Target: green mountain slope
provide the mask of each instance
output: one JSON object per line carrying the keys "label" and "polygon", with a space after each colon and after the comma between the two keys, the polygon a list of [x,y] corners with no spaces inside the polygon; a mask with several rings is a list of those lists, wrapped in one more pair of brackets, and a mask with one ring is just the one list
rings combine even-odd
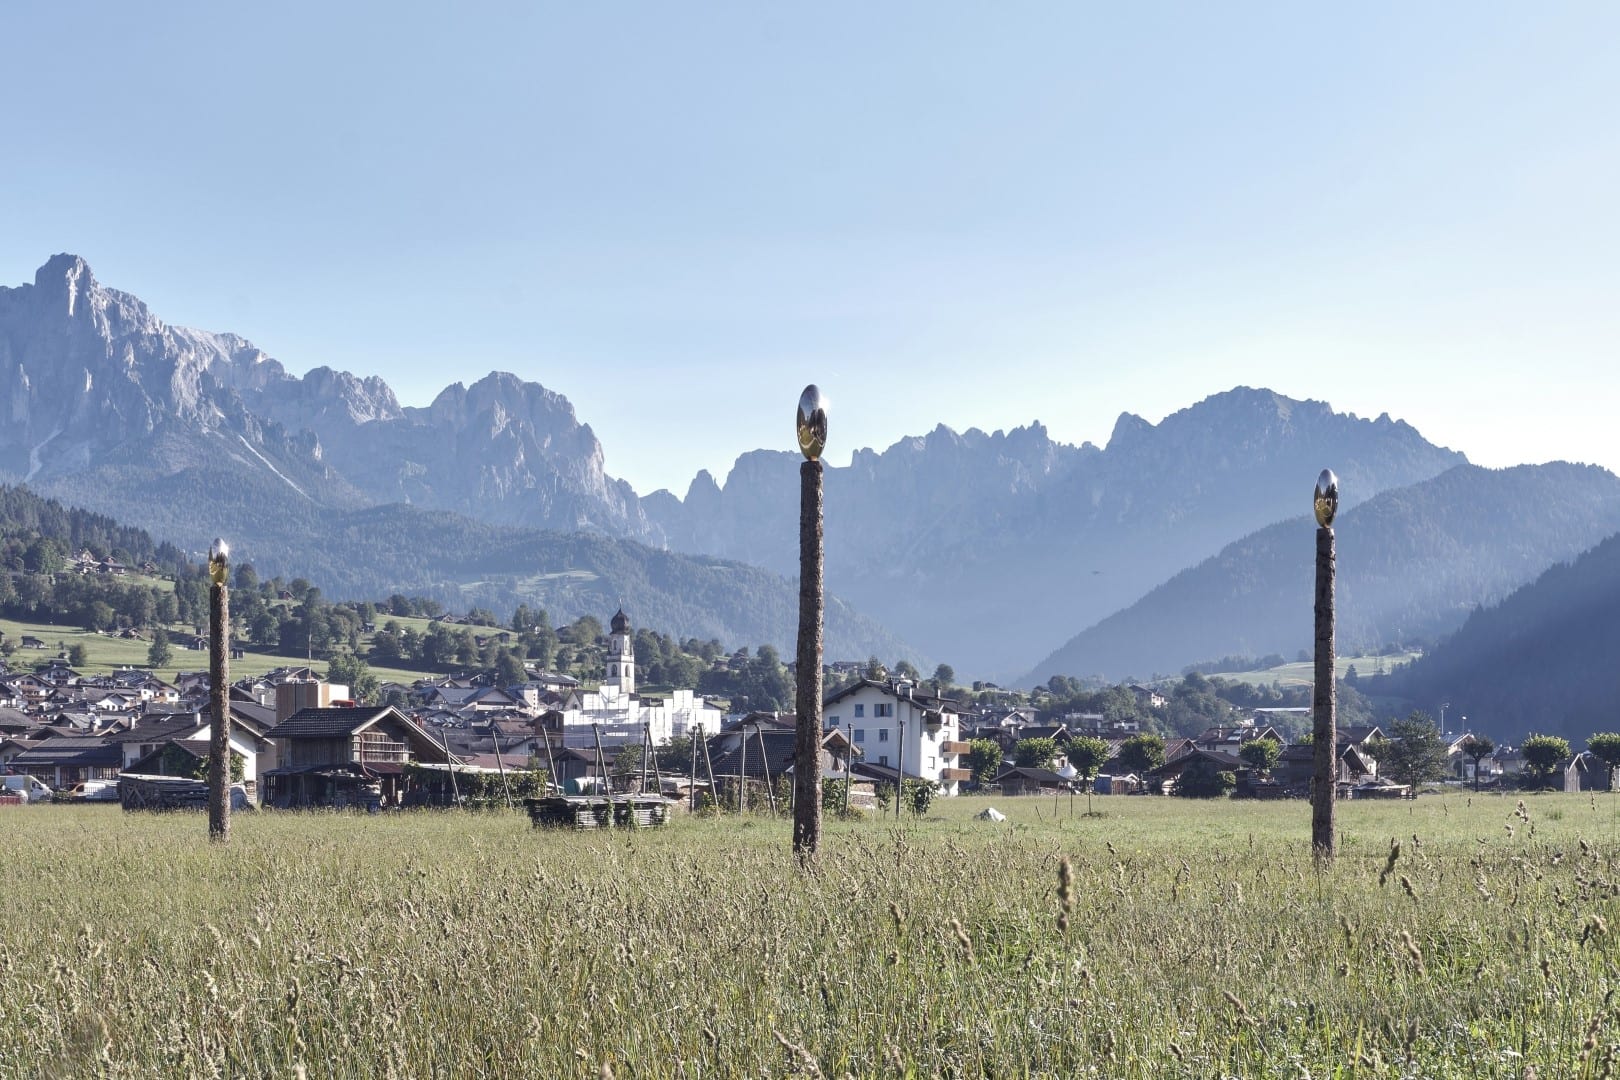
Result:
{"label": "green mountain slope", "polygon": [[[1438,637],[1456,628],[1477,605],[1497,600],[1559,560],[1569,558],[1620,528],[1620,479],[1597,467],[1557,463],[1497,470],[1461,465],[1425,482],[1386,492],[1342,513],[1337,524],[1338,576],[1338,635],[1341,651],[1371,648],[1393,638]],[[1206,561],[1173,577],[1131,606],[1093,625],[1039,663],[1026,679],[1039,683],[1054,674],[1125,676],[1177,671],[1187,664],[1227,655],[1293,654],[1311,644],[1314,564],[1314,523],[1303,517],[1271,526],[1231,544]]]}
{"label": "green mountain slope", "polygon": [[1419,660],[1371,683],[1373,694],[1399,696],[1434,711],[1440,701],[1449,703],[1451,715],[1468,717],[1468,728],[1514,744],[1530,733],[1563,735],[1579,746],[1592,732],[1620,730],[1620,566],[1620,535],[1609,537],[1571,562],[1558,564],[1493,606],[1474,612],[1452,636]]}

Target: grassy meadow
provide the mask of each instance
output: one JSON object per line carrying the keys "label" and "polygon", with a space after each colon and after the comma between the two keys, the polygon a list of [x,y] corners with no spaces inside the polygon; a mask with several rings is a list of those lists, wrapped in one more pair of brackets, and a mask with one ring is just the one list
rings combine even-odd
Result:
{"label": "grassy meadow", "polygon": [[804,873],[788,854],[789,823],[767,817],[678,820],[666,829],[595,834],[533,830],[519,814],[237,814],[229,847],[210,847],[201,815],[126,815],[115,808],[47,806],[0,810],[0,1076],[869,1077],[1576,1077],[1610,1075],[1620,1039],[1615,994],[1620,926],[1620,805],[1606,796],[1471,797],[1464,792],[1410,803],[1341,803],[1341,858],[1321,874],[1308,857],[1308,805],[1124,797],[1083,800],[988,799],[1010,819],[995,825],[972,819],[986,799],[939,800],[929,820],[828,822],[821,857]]}
{"label": "grassy meadow", "polygon": [[[1269,687],[1275,682],[1283,687],[1310,687],[1314,685],[1314,661],[1296,661],[1263,670],[1213,673],[1211,677],[1218,677],[1229,681]],[[1336,678],[1344,680],[1353,666],[1359,676],[1372,676],[1382,663],[1382,671],[1389,672],[1420,657],[1422,653],[1400,653],[1388,655],[1338,656],[1335,664]]]}
{"label": "grassy meadow", "polygon": [[[0,619],[0,631],[7,640],[20,643],[24,635],[39,638],[47,648],[40,650],[19,648],[8,660],[14,669],[26,670],[36,663],[53,657],[77,644],[85,645],[88,663],[74,669],[85,675],[106,675],[123,668],[148,668],[150,641],[125,639],[85,630],[81,627]],[[155,672],[160,678],[173,678],[177,671],[208,669],[208,652],[183,648],[175,638],[190,633],[190,627],[176,624],[167,628],[171,635],[171,661]],[[303,664],[303,658],[247,649],[242,657],[230,661],[232,679],[262,675],[276,668]],[[380,680],[409,683],[430,673],[391,667],[370,667]],[[428,625],[428,620],[399,620],[403,623]],[[325,671],[326,660],[315,660],[317,670]],[[370,647],[368,634],[362,641],[362,647]]]}

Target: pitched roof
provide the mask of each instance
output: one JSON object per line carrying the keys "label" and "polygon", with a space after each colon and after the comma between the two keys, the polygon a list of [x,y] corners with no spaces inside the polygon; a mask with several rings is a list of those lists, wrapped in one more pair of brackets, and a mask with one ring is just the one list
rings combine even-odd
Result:
{"label": "pitched roof", "polygon": [[292,715],[269,731],[266,737],[274,739],[303,738],[329,738],[350,735],[380,718],[384,714],[397,711],[390,707],[355,708],[306,708]]}

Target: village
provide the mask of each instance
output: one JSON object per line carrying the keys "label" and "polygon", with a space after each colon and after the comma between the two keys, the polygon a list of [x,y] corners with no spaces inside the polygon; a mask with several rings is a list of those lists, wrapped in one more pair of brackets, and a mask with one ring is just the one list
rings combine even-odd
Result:
{"label": "village", "polygon": [[[313,807],[383,809],[464,802],[473,791],[510,803],[513,793],[653,793],[687,809],[773,807],[789,797],[794,766],[794,717],[782,712],[731,713],[689,689],[647,694],[639,690],[633,627],[621,609],[608,624],[603,680],[589,689],[572,676],[526,669],[526,681],[504,685],[489,671],[382,686],[378,696],[401,704],[361,704],[310,665],[283,666],[230,687],[232,773],[249,804],[278,809]],[[1002,704],[965,706],[927,683],[899,676],[865,677],[858,662],[828,664],[835,688],[825,697],[820,775],[832,806],[873,811],[918,786],[945,798],[966,794],[1174,794],[1185,779],[1225,774],[1231,795],[1264,798],[1308,795],[1315,748],[1285,735],[1301,708],[1257,708],[1191,738],[1145,734],[1140,719],[1106,719],[1102,713],[1051,715],[1001,694]],[[137,668],[84,677],[59,656],[25,672],[0,671],[0,771],[39,782],[32,791],[74,801],[117,801],[120,777],[202,777],[211,733],[208,672],[180,670],[171,681]],[[1379,773],[1377,724],[1340,726],[1337,749],[1339,795],[1346,799],[1411,795],[1410,786]],[[1455,782],[1494,784],[1524,768],[1523,758],[1510,746],[1471,756],[1466,732],[1445,742],[1445,774]],[[1585,751],[1560,764],[1558,785],[1572,791],[1609,786],[1608,768]],[[1166,705],[1161,690],[1132,683],[1125,688],[1146,711]],[[1275,747],[1256,755],[1243,748],[1264,741]],[[16,783],[0,799],[25,801]]]}

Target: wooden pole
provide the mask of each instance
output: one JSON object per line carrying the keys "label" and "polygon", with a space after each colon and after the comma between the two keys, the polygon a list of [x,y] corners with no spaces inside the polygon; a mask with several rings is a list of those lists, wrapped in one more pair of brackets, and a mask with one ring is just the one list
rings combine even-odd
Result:
{"label": "wooden pole", "polygon": [[[657,762],[656,753],[652,748],[652,741],[650,727],[650,723],[644,723],[644,730],[646,734],[648,752],[651,756],[653,771],[656,787],[656,793],[662,798],[662,782],[661,771]],[[643,781],[643,788],[646,782]]]}
{"label": "wooden pole", "polygon": [[445,756],[446,769],[451,782],[453,794],[453,807],[460,808],[459,786],[448,746],[448,738],[442,727],[440,733]]}
{"label": "wooden pole", "polygon": [[765,779],[768,805],[771,815],[775,818],[777,810],[769,766],[769,759],[761,726],[756,724],[756,736],[759,743],[763,774]]}
{"label": "wooden pole", "polygon": [[227,644],[229,633],[229,608],[228,587],[225,582],[227,562],[222,544],[217,542],[210,558],[210,670],[211,730],[208,772],[209,784],[209,840],[228,844],[230,831],[230,751],[229,670]]}
{"label": "wooden pole", "polygon": [[709,752],[709,746],[706,736],[701,741],[706,771],[710,787],[710,796],[717,814],[721,812],[722,808],[718,798],[718,788],[712,766],[712,758]]}
{"label": "wooden pole", "polygon": [[1312,841],[1313,855],[1320,860],[1332,860],[1335,854],[1335,806],[1337,782],[1335,654],[1335,537],[1331,526],[1320,526],[1316,535],[1315,632],[1313,715],[1314,768],[1313,776]]}
{"label": "wooden pole", "polygon": [[696,785],[698,745],[702,735],[702,728],[699,726],[694,729],[689,729],[690,750],[689,771],[689,811],[695,813],[698,807]]}
{"label": "wooden pole", "polygon": [[747,749],[746,728],[741,726],[740,731],[741,737],[739,767],[739,780],[738,813],[742,814],[746,808],[746,759]]}
{"label": "wooden pole", "polygon": [[651,751],[651,744],[650,725],[644,722],[644,740],[641,757],[639,785],[640,794],[645,795],[648,772],[648,758]]}
{"label": "wooden pole", "polygon": [[895,795],[897,823],[901,819],[903,807],[904,783],[905,719],[902,714],[898,719],[898,750],[897,779]]}
{"label": "wooden pole", "polygon": [[614,827],[616,823],[616,801],[614,797],[612,779],[608,772],[598,724],[593,723],[592,727],[599,770],[604,779],[609,811],[609,827]]}
{"label": "wooden pole", "polygon": [[818,848],[821,831],[820,759],[822,733],[823,581],[824,572],[823,467],[818,457],[801,463],[800,558],[799,616],[795,672],[796,694],[796,722],[793,824],[793,852],[802,858],[813,856]]}
{"label": "wooden pole", "polygon": [[852,782],[852,768],[855,749],[853,743],[853,729],[852,720],[846,723],[847,741],[848,745],[846,751],[846,773],[842,804],[842,809],[847,813],[849,808]]}
{"label": "wooden pole", "polygon": [[559,795],[563,793],[557,775],[550,737],[551,733],[548,728],[541,728],[544,732],[547,761],[549,773],[547,781],[547,793],[549,796],[549,789],[555,787]]}
{"label": "wooden pole", "polygon": [[490,724],[491,735],[497,761],[497,766],[503,789],[508,810],[513,809],[512,796],[505,772],[501,749],[499,743],[497,728],[497,724],[493,719]]}

